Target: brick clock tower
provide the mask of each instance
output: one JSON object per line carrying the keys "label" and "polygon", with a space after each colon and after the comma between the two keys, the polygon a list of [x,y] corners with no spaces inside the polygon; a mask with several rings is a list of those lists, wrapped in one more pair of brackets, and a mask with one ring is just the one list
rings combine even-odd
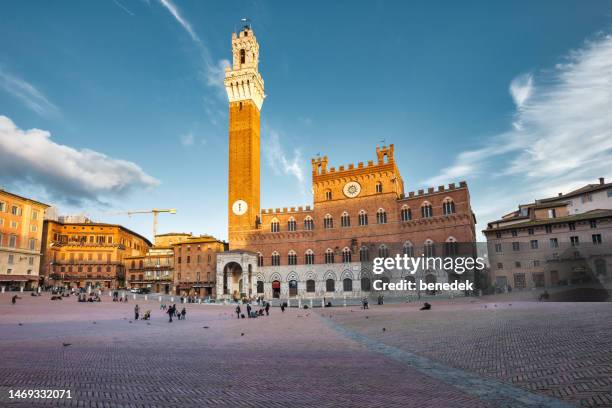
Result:
{"label": "brick clock tower", "polygon": [[229,101],[229,164],[228,225],[228,233],[231,248],[235,241],[236,233],[245,232],[257,228],[260,212],[260,111],[265,97],[264,90],[264,82],[258,70],[259,54],[259,46],[250,26],[245,26],[240,32],[232,34],[232,44],[233,62],[232,67],[226,67],[224,84],[226,89]]}

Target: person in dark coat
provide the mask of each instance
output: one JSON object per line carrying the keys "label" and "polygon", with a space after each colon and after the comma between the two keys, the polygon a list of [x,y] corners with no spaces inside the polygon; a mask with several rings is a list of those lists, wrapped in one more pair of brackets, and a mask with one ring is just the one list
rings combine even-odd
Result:
{"label": "person in dark coat", "polygon": [[134,320],[138,320],[139,316],[139,307],[137,303],[134,309]]}
{"label": "person in dark coat", "polygon": [[170,322],[174,321],[172,319],[174,312],[172,305],[171,307],[169,307],[167,312],[169,316],[169,322]]}
{"label": "person in dark coat", "polygon": [[247,304],[246,308],[247,312],[248,319],[249,318],[251,318],[251,308],[250,304]]}
{"label": "person in dark coat", "polygon": [[181,320],[185,320],[186,314],[186,309],[184,308],[182,308],[181,313]]}
{"label": "person in dark coat", "polygon": [[269,314],[270,304],[271,303],[267,302],[266,301],[265,310],[267,317]]}
{"label": "person in dark coat", "polygon": [[241,309],[239,305],[237,305],[235,311],[236,315],[237,313],[237,318],[240,319]]}

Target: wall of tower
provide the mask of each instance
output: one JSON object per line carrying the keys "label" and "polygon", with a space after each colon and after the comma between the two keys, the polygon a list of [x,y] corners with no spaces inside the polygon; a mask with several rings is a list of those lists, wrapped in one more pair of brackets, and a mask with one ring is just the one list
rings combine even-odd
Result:
{"label": "wall of tower", "polygon": [[[228,205],[230,242],[232,242],[232,234],[237,231],[250,230],[256,228],[256,221],[260,211],[260,112],[256,105],[250,100],[230,103],[229,112],[229,196]],[[237,200],[244,200],[248,205],[247,214],[237,215],[232,211],[232,204]]]}

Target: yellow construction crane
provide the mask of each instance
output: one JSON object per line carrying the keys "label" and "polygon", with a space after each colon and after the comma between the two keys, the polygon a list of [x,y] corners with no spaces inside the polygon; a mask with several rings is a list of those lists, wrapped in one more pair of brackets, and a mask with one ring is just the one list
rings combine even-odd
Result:
{"label": "yellow construction crane", "polygon": [[158,213],[163,213],[176,214],[177,210],[175,209],[152,209],[150,210],[137,210],[124,212],[114,213],[111,214],[117,215],[122,214],[126,214],[131,217],[133,215],[140,214],[144,214],[153,213],[153,239],[154,241],[157,234],[158,218]]}

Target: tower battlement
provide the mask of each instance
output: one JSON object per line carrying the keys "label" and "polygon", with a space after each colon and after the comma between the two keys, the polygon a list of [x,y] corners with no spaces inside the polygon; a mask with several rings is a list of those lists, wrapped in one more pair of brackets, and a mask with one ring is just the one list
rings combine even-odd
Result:
{"label": "tower battlement", "polygon": [[372,170],[373,167],[384,166],[390,165],[395,166],[394,155],[394,146],[392,143],[391,145],[382,147],[376,146],[377,161],[369,160],[364,166],[364,162],[351,163],[344,165],[328,167],[329,161],[327,156],[314,158],[311,160],[313,181],[319,176],[323,176],[331,174],[339,175],[340,173],[349,172],[354,172],[355,170],[366,169]]}
{"label": "tower battlement", "polygon": [[261,209],[261,213],[266,215],[287,214],[312,213],[312,209],[310,205],[305,206],[291,207],[287,207],[272,209],[274,208],[265,209]]}
{"label": "tower battlement", "polygon": [[422,197],[456,190],[460,189],[467,188],[467,181],[461,181],[457,184],[455,183],[451,183],[447,185],[441,185],[436,188],[432,187],[428,187],[427,189],[420,189],[416,191],[411,191],[406,194],[403,198],[422,198]]}

